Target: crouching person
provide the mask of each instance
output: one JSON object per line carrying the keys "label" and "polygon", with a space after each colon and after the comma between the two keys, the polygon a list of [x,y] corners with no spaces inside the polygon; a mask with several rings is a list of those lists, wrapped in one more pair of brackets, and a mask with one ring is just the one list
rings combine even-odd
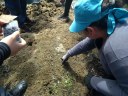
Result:
{"label": "crouching person", "polygon": [[91,87],[96,90],[96,91],[101,93],[101,94],[97,96],[128,96],[128,43],[127,45],[128,39],[128,11],[122,8],[114,8],[115,6],[115,1],[113,0],[107,0],[112,2],[110,2],[105,3],[104,1],[106,0],[78,0],[78,1],[75,6],[74,12],[75,16],[75,18],[69,29],[71,30],[69,31],[76,33],[76,32],[83,36],[85,36],[85,39],[79,43],[69,50],[67,52],[62,58],[62,62],[63,64],[71,57],[93,49],[96,48],[98,49],[99,53],[100,60],[104,70],[111,78],[106,78],[95,76],[91,76],[88,83],[85,83],[90,87]]}

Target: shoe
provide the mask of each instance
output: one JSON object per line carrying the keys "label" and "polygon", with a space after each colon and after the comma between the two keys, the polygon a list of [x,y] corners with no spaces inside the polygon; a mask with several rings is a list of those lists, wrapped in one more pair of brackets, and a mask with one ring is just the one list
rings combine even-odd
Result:
{"label": "shoe", "polygon": [[26,81],[22,80],[21,82],[17,84],[14,88],[9,91],[10,94],[14,96],[23,96],[27,88],[27,86],[28,86]]}
{"label": "shoe", "polygon": [[85,77],[85,86],[89,89],[93,89],[90,82],[92,77],[95,76],[91,73],[88,73]]}
{"label": "shoe", "polygon": [[64,7],[65,6],[64,3],[59,2],[55,2],[55,6],[58,7]]}
{"label": "shoe", "polygon": [[65,5],[65,0],[60,0],[60,2],[56,2],[55,0],[55,6],[58,7],[64,7]]}
{"label": "shoe", "polygon": [[58,17],[58,20],[63,20],[61,21],[69,22],[70,20],[69,16],[65,16],[63,13],[62,15]]}
{"label": "shoe", "polygon": [[60,1],[62,4],[65,3],[65,0],[60,0]]}
{"label": "shoe", "polygon": [[65,6],[65,0],[60,0],[61,5],[64,6]]}
{"label": "shoe", "polygon": [[106,96],[102,94],[103,93],[98,92],[94,89],[92,89],[88,91],[87,96]]}
{"label": "shoe", "polygon": [[25,23],[24,25],[20,27],[21,31],[21,32],[25,33],[29,32],[27,33],[31,32],[31,29],[28,27],[27,26]]}
{"label": "shoe", "polygon": [[32,26],[37,22],[35,20],[31,20],[27,17],[25,21],[26,26],[27,25],[31,25]]}

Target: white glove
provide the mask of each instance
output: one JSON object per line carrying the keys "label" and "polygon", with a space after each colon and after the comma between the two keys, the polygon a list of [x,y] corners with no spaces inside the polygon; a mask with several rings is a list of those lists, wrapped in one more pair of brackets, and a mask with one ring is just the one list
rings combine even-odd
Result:
{"label": "white glove", "polygon": [[67,54],[63,55],[62,59],[61,57],[62,63],[63,65],[69,58],[70,57],[69,54],[65,53]]}

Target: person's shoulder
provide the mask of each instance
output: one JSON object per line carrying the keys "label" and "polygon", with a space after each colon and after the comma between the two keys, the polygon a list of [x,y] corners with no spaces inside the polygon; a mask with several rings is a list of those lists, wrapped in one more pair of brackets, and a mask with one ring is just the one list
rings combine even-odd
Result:
{"label": "person's shoulder", "polygon": [[119,59],[124,57],[128,56],[128,43],[127,45],[128,39],[128,24],[125,25],[117,26],[115,30],[107,39],[105,43],[103,49],[104,47],[104,53],[108,55],[109,53],[109,56],[114,56],[114,57]]}

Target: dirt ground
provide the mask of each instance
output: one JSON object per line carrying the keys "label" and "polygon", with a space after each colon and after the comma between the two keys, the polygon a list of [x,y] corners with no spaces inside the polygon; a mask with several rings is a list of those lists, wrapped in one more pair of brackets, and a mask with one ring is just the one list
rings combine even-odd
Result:
{"label": "dirt ground", "polygon": [[[57,19],[59,15],[63,14],[63,7],[57,7],[57,4],[54,2],[50,2],[48,3],[44,1],[39,4],[28,5],[28,8],[27,12],[29,17],[36,20],[36,24],[31,27],[33,31],[30,33],[21,33],[21,35],[27,42],[27,46],[22,50],[15,56],[9,58],[3,63],[8,67],[0,67],[1,71],[0,72],[0,85],[3,86],[10,84],[11,87],[18,83],[21,80],[26,80],[28,83],[28,88],[25,94],[25,96],[87,96],[88,90],[84,84],[84,78],[87,74],[88,72],[87,63],[91,61],[93,56],[88,54],[83,54],[70,58],[68,62],[68,65],[64,66],[62,65],[61,60],[60,58],[65,54],[68,49],[72,47],[81,40],[81,37],[77,34],[70,33],[68,29],[73,19],[73,12],[72,8],[70,11],[70,15],[71,21],[68,23],[64,23],[66,22]],[[92,63],[96,63],[95,61]],[[59,2],[59,0],[58,1],[55,2]]]}

